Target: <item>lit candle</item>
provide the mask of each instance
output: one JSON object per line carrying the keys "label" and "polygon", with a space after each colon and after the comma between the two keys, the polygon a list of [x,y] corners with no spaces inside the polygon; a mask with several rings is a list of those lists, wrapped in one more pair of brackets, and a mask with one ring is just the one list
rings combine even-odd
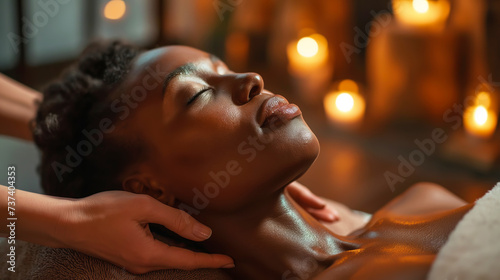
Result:
{"label": "lit candle", "polygon": [[393,0],[392,3],[394,13],[397,20],[405,25],[418,26],[425,26],[434,25],[438,26],[444,24],[448,17],[450,12],[450,4],[449,0],[437,0],[433,1],[425,0]]}
{"label": "lit candle", "polygon": [[314,34],[309,36],[301,38],[300,40],[294,41],[288,44],[287,49],[287,54],[291,73],[300,75],[301,74],[310,72],[314,70],[320,69],[327,64],[329,55],[328,52],[328,44],[326,38],[319,34]]}
{"label": "lit candle", "polygon": [[338,91],[334,91],[327,94],[324,99],[324,105],[325,111],[330,121],[341,124],[350,124],[359,123],[364,116],[365,108],[365,100],[358,92],[358,87],[356,83],[351,80],[344,80],[339,84]]}
{"label": "lit candle", "polygon": [[476,96],[474,105],[469,107],[465,110],[463,118],[465,130],[471,135],[486,139],[491,137],[495,131],[497,123],[497,115],[494,110],[490,107],[491,103],[491,98],[489,94],[485,92],[481,92]]}

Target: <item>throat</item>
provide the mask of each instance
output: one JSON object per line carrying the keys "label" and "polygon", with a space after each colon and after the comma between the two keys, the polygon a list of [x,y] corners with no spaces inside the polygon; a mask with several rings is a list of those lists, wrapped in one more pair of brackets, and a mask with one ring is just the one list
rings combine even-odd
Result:
{"label": "throat", "polygon": [[234,214],[222,216],[210,215],[203,216],[201,220],[210,225],[213,231],[213,235],[205,244],[207,249],[213,253],[226,254],[234,258],[236,267],[230,271],[240,279],[291,279],[295,277],[301,279],[309,279],[323,270],[334,262],[336,255],[346,250],[355,249],[356,245],[351,244],[330,232],[298,205],[293,200],[286,192],[282,191],[277,193],[267,201],[262,201]]}

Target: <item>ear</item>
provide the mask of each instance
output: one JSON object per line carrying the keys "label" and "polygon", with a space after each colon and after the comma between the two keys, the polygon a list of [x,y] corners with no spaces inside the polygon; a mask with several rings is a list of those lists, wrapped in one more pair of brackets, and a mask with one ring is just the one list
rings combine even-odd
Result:
{"label": "ear", "polygon": [[173,207],[175,203],[175,197],[164,184],[159,184],[156,180],[152,179],[147,176],[139,175],[132,175],[134,176],[127,177],[122,183],[123,190],[139,194],[147,194],[165,204]]}

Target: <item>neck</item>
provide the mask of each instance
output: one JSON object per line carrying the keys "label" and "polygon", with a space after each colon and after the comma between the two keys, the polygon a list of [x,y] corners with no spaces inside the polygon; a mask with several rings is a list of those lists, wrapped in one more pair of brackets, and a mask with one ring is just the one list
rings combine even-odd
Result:
{"label": "neck", "polygon": [[293,201],[287,193],[280,191],[265,201],[260,201],[254,205],[236,213],[228,215],[219,215],[206,213],[201,217],[202,222],[210,225],[213,231],[213,235],[206,243],[206,248],[213,252],[226,254],[234,258],[236,268],[231,272],[239,278],[260,279],[289,279],[289,277],[298,277],[303,280],[312,277],[332,264],[336,255],[354,246],[329,231]]}

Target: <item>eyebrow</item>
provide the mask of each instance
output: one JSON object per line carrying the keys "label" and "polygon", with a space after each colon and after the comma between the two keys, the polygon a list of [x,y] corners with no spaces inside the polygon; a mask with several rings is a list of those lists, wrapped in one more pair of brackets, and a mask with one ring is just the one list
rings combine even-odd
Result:
{"label": "eyebrow", "polygon": [[192,73],[196,70],[195,64],[191,63],[187,63],[177,68],[168,74],[165,78],[163,83],[162,92],[163,97],[167,88],[169,84],[172,80],[178,76],[183,75],[188,75]]}
{"label": "eyebrow", "polygon": [[[162,92],[163,97],[167,88],[172,80],[177,77],[181,75],[188,75],[196,71],[196,68],[194,63],[187,63],[177,68],[168,74],[165,78],[163,83]],[[212,63],[215,63],[223,61],[218,57],[212,54],[210,54],[209,58]]]}

